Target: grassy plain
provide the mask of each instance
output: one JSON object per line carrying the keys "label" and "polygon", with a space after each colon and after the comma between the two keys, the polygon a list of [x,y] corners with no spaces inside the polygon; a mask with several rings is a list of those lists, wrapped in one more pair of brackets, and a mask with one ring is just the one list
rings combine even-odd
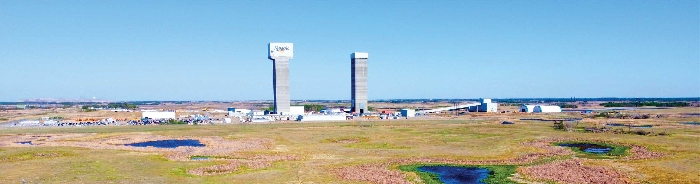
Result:
{"label": "grassy plain", "polygon": [[387,163],[393,159],[424,157],[472,160],[512,159],[531,153],[544,152],[536,148],[524,146],[524,142],[547,138],[604,139],[608,141],[645,146],[651,151],[668,154],[663,157],[649,160],[595,159],[585,160],[586,164],[605,166],[628,174],[631,180],[638,182],[659,183],[692,183],[700,180],[700,126],[684,125],[679,126],[676,122],[653,122],[660,125],[669,124],[663,131],[668,132],[671,136],[646,136],[626,134],[566,132],[552,129],[551,123],[518,121],[513,125],[502,125],[498,120],[399,120],[368,122],[302,123],[247,125],[195,125],[85,127],[47,128],[16,128],[0,129],[0,137],[22,134],[41,134],[96,133],[80,140],[100,139],[143,132],[156,135],[177,137],[188,136],[218,136],[233,140],[252,138],[260,138],[274,140],[270,149],[244,152],[243,154],[272,154],[283,153],[300,156],[299,160],[274,162],[272,166],[261,169],[241,168],[232,173],[222,175],[204,176],[191,175],[186,172],[191,169],[222,164],[220,160],[200,161],[173,161],[158,153],[127,150],[106,150],[71,147],[0,147],[0,183],[19,183],[23,179],[29,183],[357,183],[358,181],[342,180],[329,171],[347,166],[366,164]]}

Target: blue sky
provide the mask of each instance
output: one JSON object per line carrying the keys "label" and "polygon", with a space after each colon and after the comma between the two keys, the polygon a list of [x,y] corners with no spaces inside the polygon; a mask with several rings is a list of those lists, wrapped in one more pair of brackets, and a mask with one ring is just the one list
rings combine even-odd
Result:
{"label": "blue sky", "polygon": [[294,42],[295,58],[290,61],[290,91],[292,99],[350,99],[350,53],[357,51],[369,52],[369,99],[421,98],[611,97],[700,97],[700,1],[300,1],[189,1],[0,1],[0,101],[13,101],[31,98],[96,98],[115,100],[272,100],[272,62],[267,59],[267,42]]}

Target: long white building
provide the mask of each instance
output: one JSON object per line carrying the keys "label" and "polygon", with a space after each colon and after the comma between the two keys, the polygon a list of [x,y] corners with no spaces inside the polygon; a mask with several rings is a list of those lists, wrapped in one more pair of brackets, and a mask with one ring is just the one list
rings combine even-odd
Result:
{"label": "long white building", "polygon": [[553,105],[524,105],[520,107],[520,112],[533,113],[553,113],[562,112],[562,110],[559,106]]}
{"label": "long white building", "polygon": [[538,105],[522,105],[520,108],[520,112],[523,112],[530,113],[534,112],[534,108]]}
{"label": "long white building", "polygon": [[146,112],[142,112],[142,118],[159,119],[175,119],[176,117],[176,116],[175,112],[160,112],[148,111],[144,111]]}
{"label": "long white building", "polygon": [[540,105],[535,107],[534,110],[535,113],[551,113],[562,112],[562,108],[561,110],[560,106],[550,105]]}

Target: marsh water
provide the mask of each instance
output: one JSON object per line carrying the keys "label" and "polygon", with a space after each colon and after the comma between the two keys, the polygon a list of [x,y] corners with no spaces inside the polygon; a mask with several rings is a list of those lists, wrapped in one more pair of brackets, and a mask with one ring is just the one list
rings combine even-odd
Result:
{"label": "marsh water", "polygon": [[209,157],[205,157],[197,156],[195,157],[191,157],[190,159],[194,161],[198,161],[209,160],[211,159]]}
{"label": "marsh water", "polygon": [[489,169],[472,167],[446,166],[423,166],[418,168],[419,171],[428,172],[437,174],[442,182],[446,184],[484,184],[481,180],[486,179],[489,175],[490,171]]}
{"label": "marsh water", "polygon": [[187,139],[185,140],[164,140],[150,141],[134,143],[129,144],[125,144],[125,146],[144,147],[150,147],[148,146],[159,148],[175,148],[183,146],[199,147],[203,147],[206,146],[198,141],[200,140]]}
{"label": "marsh water", "polygon": [[563,144],[558,144],[559,146],[570,147],[576,147],[580,149],[581,151],[589,153],[595,153],[599,154],[606,153],[610,152],[612,149],[611,147],[604,146],[595,144],[585,143],[561,143]]}
{"label": "marsh water", "polygon": [[[633,125],[630,127],[635,128],[653,128],[653,125]],[[606,124],[606,126],[620,126],[629,127],[631,126],[626,124],[612,123],[608,123],[610,124]]]}

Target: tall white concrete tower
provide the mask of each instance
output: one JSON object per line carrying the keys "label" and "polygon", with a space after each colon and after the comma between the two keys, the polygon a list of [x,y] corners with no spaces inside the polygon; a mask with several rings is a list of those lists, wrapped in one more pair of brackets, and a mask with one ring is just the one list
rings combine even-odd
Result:
{"label": "tall white concrete tower", "polygon": [[274,104],[274,109],[275,113],[280,114],[288,114],[290,110],[289,77],[289,60],[293,58],[293,43],[269,43],[268,58],[273,61],[273,82]]}
{"label": "tall white concrete tower", "polygon": [[351,54],[351,108],[352,112],[359,113],[364,113],[368,112],[367,81],[367,68],[368,52],[356,52]]}

